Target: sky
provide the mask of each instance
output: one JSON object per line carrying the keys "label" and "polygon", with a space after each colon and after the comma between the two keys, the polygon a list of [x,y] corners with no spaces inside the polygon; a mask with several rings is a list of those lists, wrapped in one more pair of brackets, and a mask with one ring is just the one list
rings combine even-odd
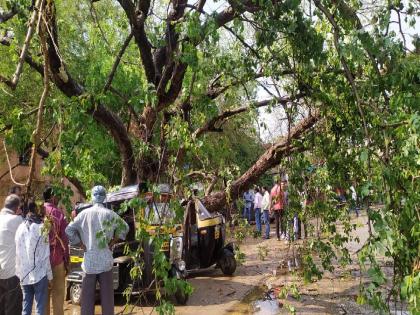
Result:
{"label": "sky", "polygon": [[[287,124],[284,120],[285,116],[284,110],[280,107],[278,107],[269,112],[268,112],[266,108],[259,108],[258,122],[255,122],[255,126],[259,132],[261,140],[266,143],[270,142],[287,132]],[[420,34],[420,18],[417,16],[415,27],[409,27],[408,23],[402,20],[402,29],[405,34],[408,48],[413,50],[412,37]],[[207,0],[203,10],[208,13],[219,12],[229,6],[229,2],[222,0],[221,1]],[[257,93],[257,100],[262,100],[272,97],[262,88],[258,88]],[[398,24],[392,23],[390,27],[390,31],[394,31],[399,38],[402,38],[399,31]],[[310,0],[302,0],[302,3],[309,9]],[[362,0],[365,5],[373,2],[377,3],[377,0]],[[393,21],[397,21],[397,15],[394,11],[390,19]],[[189,4],[195,4],[197,0],[189,0]],[[367,17],[359,16],[362,20],[368,21]],[[410,0],[404,0],[405,8]],[[264,127],[261,126],[262,123]]]}

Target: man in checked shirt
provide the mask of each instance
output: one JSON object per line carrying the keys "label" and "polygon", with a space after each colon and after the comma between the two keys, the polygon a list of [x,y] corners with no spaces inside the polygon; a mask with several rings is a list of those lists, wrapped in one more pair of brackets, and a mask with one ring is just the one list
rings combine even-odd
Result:
{"label": "man in checked shirt", "polygon": [[100,186],[95,186],[92,190],[92,200],[93,206],[84,210],[77,215],[73,222],[69,224],[66,230],[67,235],[71,244],[75,245],[79,244],[85,251],[82,265],[82,269],[85,273],[82,283],[81,310],[81,315],[94,315],[96,282],[99,281],[100,287],[100,294],[102,310],[103,315],[114,315],[114,297],[112,271],[113,264],[112,247],[115,242],[119,239],[125,239],[127,233],[129,228],[126,222],[120,218],[120,216],[113,211],[105,207],[106,191],[104,187]]}

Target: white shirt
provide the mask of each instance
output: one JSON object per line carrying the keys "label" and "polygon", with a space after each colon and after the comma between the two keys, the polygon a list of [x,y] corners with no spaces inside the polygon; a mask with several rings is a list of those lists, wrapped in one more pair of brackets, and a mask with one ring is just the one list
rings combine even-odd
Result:
{"label": "white shirt", "polygon": [[22,217],[16,214],[11,209],[3,208],[0,213],[0,279],[8,279],[15,276],[15,259],[16,255],[15,242],[15,235],[17,230],[19,226],[23,221]]}
{"label": "white shirt", "polygon": [[113,259],[112,252],[107,245],[115,235],[120,239],[124,239],[129,229],[127,223],[116,213],[100,204],[96,204],[91,207],[80,212],[73,221],[66,227],[66,233],[71,244],[77,244],[81,242],[85,245],[86,249],[81,267],[86,274],[98,274],[111,270],[113,265]]}
{"label": "white shirt", "polygon": [[262,201],[263,197],[260,192],[258,192],[255,194],[254,201],[254,208],[259,209],[261,209],[262,205]]}
{"label": "white shirt", "polygon": [[355,189],[354,186],[352,186],[350,187],[352,198],[353,200],[357,200],[357,194]]}
{"label": "white shirt", "polygon": [[270,194],[267,190],[264,194],[263,198],[262,199],[261,206],[262,210],[269,210],[270,208],[271,201],[270,198]]}
{"label": "white shirt", "polygon": [[21,285],[28,285],[37,283],[47,275],[48,280],[52,280],[52,272],[50,262],[50,251],[48,233],[42,235],[43,222],[39,224],[35,223],[31,223],[26,219],[19,227],[16,233],[15,241],[16,243],[16,274],[21,281]]}

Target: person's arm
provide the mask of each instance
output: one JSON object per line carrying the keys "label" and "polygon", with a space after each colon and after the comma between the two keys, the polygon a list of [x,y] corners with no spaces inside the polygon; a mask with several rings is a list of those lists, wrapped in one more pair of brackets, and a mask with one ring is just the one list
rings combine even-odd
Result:
{"label": "person's arm", "polygon": [[109,248],[112,249],[112,246],[116,244],[119,240],[125,240],[127,234],[129,230],[129,226],[128,225],[118,214],[114,213],[113,214],[114,226],[114,230],[113,237],[109,243],[108,244]]}
{"label": "person's arm", "polygon": [[[21,270],[20,251],[21,246],[20,245],[20,238],[19,233],[20,235],[19,228],[15,235],[15,252],[16,256],[15,261],[15,272],[17,277],[21,280],[22,274]],[[2,268],[0,268],[1,269],[2,269],[7,266],[1,266]]]}
{"label": "person's arm", "polygon": [[69,260],[69,242],[68,238],[66,234],[66,229],[68,225],[66,218],[63,216],[60,226],[60,237],[62,241],[63,247],[63,257],[64,265],[66,272],[68,272]]}
{"label": "person's arm", "polygon": [[[50,257],[50,252],[49,239],[47,236],[45,240],[43,240],[44,252],[44,257],[43,261],[46,263],[47,271],[46,269],[47,277],[48,281],[51,281],[53,278],[52,270],[51,266]],[[40,234],[38,235],[42,236],[42,228],[40,228],[39,231]]]}
{"label": "person's arm", "polygon": [[119,222],[118,226],[116,228],[115,233],[118,238],[122,240],[125,240],[126,236],[129,231],[129,227],[127,223],[120,217],[116,214],[115,215],[120,219],[116,222]]}
{"label": "person's arm", "polygon": [[74,221],[70,222],[65,229],[65,233],[67,236],[68,240],[71,245],[75,245],[83,243],[82,242],[79,232],[79,230],[81,227],[82,218],[82,214],[79,214],[75,219]]}

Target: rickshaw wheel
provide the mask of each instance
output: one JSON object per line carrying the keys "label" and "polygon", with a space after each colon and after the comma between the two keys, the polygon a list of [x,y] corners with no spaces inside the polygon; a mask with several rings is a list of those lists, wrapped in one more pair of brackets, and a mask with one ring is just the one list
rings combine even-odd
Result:
{"label": "rickshaw wheel", "polygon": [[75,305],[80,305],[81,303],[81,292],[82,288],[81,284],[76,283],[72,283],[70,287],[70,299],[72,304]]}
{"label": "rickshaw wheel", "polygon": [[219,265],[222,271],[225,275],[231,275],[235,272],[236,268],[236,260],[233,253],[230,251],[226,249],[225,248],[223,256],[221,257],[219,261]]}

